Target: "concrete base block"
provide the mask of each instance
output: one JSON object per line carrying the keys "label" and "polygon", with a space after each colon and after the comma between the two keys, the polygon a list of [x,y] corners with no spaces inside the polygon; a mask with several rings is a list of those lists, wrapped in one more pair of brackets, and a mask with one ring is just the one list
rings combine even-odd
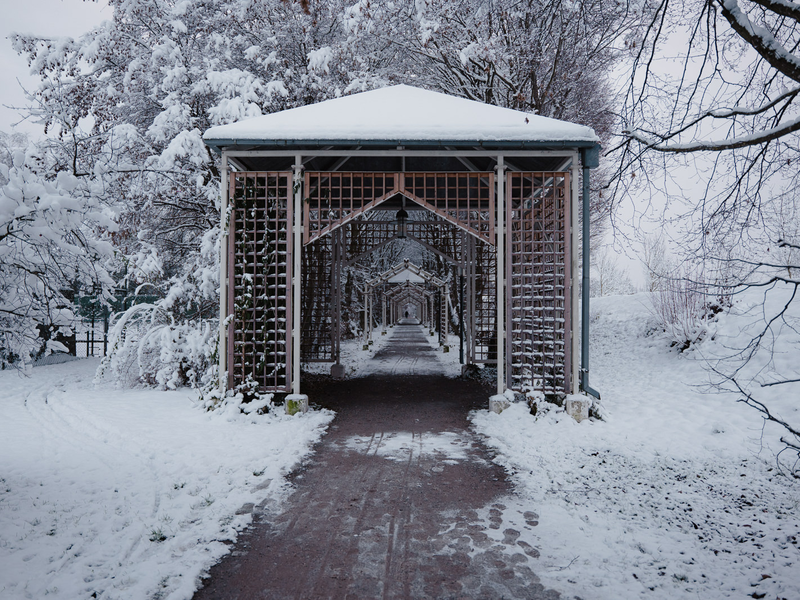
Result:
{"label": "concrete base block", "polygon": [[577,396],[568,396],[565,402],[565,407],[568,414],[578,422],[582,421],[589,418],[589,414],[590,400]]}
{"label": "concrete base block", "polygon": [[345,367],[341,364],[333,364],[330,369],[330,374],[333,378],[338,379],[343,379],[345,376]]}
{"label": "concrete base block", "polygon": [[505,395],[492,395],[489,400],[489,410],[498,414],[510,406],[510,402]]}
{"label": "concrete base block", "polygon": [[291,394],[286,396],[285,403],[285,408],[286,414],[291,415],[297,414],[299,412],[306,413],[308,410],[308,396],[304,394]]}

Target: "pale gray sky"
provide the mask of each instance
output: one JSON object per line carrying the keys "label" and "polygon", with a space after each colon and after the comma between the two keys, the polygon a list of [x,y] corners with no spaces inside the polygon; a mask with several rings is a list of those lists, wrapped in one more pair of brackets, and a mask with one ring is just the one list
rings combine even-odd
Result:
{"label": "pale gray sky", "polygon": [[[19,83],[28,88],[33,88],[36,84],[36,79],[30,76],[28,67],[24,60],[13,51],[8,36],[12,33],[31,33],[48,37],[77,36],[112,16],[111,11],[104,0],[96,2],[77,0],[27,0],[23,2],[11,0],[0,0],[0,76],[0,131],[11,132],[15,130],[11,127],[22,118],[17,111],[7,108],[7,106],[25,106],[27,102]],[[16,130],[25,132],[35,137],[42,135],[42,127],[26,122],[17,126]]]}

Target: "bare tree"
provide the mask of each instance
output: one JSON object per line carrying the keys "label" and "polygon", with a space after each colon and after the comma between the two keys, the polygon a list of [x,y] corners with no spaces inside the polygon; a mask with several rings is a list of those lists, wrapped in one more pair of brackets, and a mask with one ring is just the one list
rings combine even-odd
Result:
{"label": "bare tree", "polygon": [[[759,308],[759,325],[740,348],[733,348],[726,356],[719,357],[710,367],[716,378],[713,382],[714,388],[735,393],[739,401],[757,410],[766,422],[778,425],[784,433],[780,440],[791,457],[787,470],[800,479],[800,426],[792,418],[775,407],[776,400],[800,397],[800,367],[795,359],[786,360],[786,356],[795,357],[800,355],[800,304],[800,279],[789,274],[800,272],[800,262],[789,263],[732,259],[735,264],[748,270],[738,283],[726,287],[734,294],[747,290],[762,290],[764,302]],[[800,252],[800,243],[779,240],[778,249]]]}
{"label": "bare tree", "polygon": [[[773,211],[774,188],[787,189],[797,186],[798,175],[800,112],[800,4],[775,0],[661,0],[641,34],[628,36],[627,43],[632,54],[632,73],[621,114],[622,130],[618,144],[611,149],[618,159],[618,170],[613,181],[617,193],[650,176],[655,170],[670,169],[680,164],[683,156],[701,157],[707,161],[707,190],[689,211],[702,235],[695,241],[701,245],[761,223],[765,212]],[[655,66],[668,60],[672,69],[660,69]]]}
{"label": "bare tree", "polygon": [[609,251],[606,246],[599,251],[592,253],[593,258],[592,262],[591,295],[595,297],[613,295],[631,294],[635,292],[635,289],[624,269],[620,267],[614,255]]}
{"label": "bare tree", "polygon": [[655,292],[663,288],[665,281],[673,267],[667,254],[667,248],[662,236],[649,235],[643,238],[641,260],[644,268],[645,282],[645,290],[649,292]]}
{"label": "bare tree", "polygon": [[[659,0],[646,27],[626,39],[632,62],[632,72],[620,115],[622,132],[611,150],[618,160],[610,191],[616,203],[632,192],[665,191],[675,180],[677,170],[698,167],[702,189],[684,191],[685,207],[671,206],[678,227],[685,235],[680,244],[691,258],[705,263],[707,274],[709,261],[724,270],[713,278],[719,290],[730,295],[755,288],[763,289],[764,327],[741,349],[714,366],[718,388],[736,392],[742,401],[759,410],[763,417],[784,427],[786,448],[798,452],[797,426],[775,416],[760,385],[798,395],[797,378],[785,362],[775,361],[771,378],[760,382],[750,369],[756,356],[773,354],[781,336],[797,329],[791,318],[800,282],[797,269],[795,231],[800,152],[800,4],[783,0]],[[773,315],[771,295],[782,295]]]}

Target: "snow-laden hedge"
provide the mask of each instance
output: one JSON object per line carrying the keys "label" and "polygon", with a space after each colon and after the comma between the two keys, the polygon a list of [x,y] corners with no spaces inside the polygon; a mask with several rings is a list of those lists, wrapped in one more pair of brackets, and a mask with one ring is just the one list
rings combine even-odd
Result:
{"label": "snow-laden hedge", "polygon": [[109,350],[98,371],[98,379],[112,380],[122,387],[149,385],[171,390],[186,385],[196,388],[212,387],[217,382],[219,326],[218,314],[219,300],[219,227],[205,233],[199,250],[186,265],[182,274],[171,279],[168,291],[162,299],[154,303],[134,305],[115,317],[109,333]]}

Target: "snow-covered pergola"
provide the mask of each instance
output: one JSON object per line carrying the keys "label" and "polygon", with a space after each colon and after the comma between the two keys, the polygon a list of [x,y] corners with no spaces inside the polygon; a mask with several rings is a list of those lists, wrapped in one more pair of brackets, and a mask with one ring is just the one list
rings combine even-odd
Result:
{"label": "snow-covered pergola", "polygon": [[[220,374],[223,388],[254,378],[261,389],[300,392],[300,360],[338,360],[338,340],[329,323],[339,323],[341,269],[355,259],[346,241],[354,223],[364,230],[362,256],[397,238],[408,238],[445,258],[457,268],[467,312],[468,361],[498,364],[498,393],[528,385],[553,393],[588,392],[588,285],[583,285],[582,345],[576,340],[579,197],[588,211],[589,170],[598,165],[598,136],[587,127],[407,86],[399,85],[347,96],[209,129],[203,139],[221,154],[223,231],[227,233],[221,264]],[[409,209],[428,216],[398,226],[396,220],[365,219],[371,211],[405,211]],[[587,265],[589,248],[584,242],[583,259]],[[584,240],[588,240],[588,219],[584,219]]]}

